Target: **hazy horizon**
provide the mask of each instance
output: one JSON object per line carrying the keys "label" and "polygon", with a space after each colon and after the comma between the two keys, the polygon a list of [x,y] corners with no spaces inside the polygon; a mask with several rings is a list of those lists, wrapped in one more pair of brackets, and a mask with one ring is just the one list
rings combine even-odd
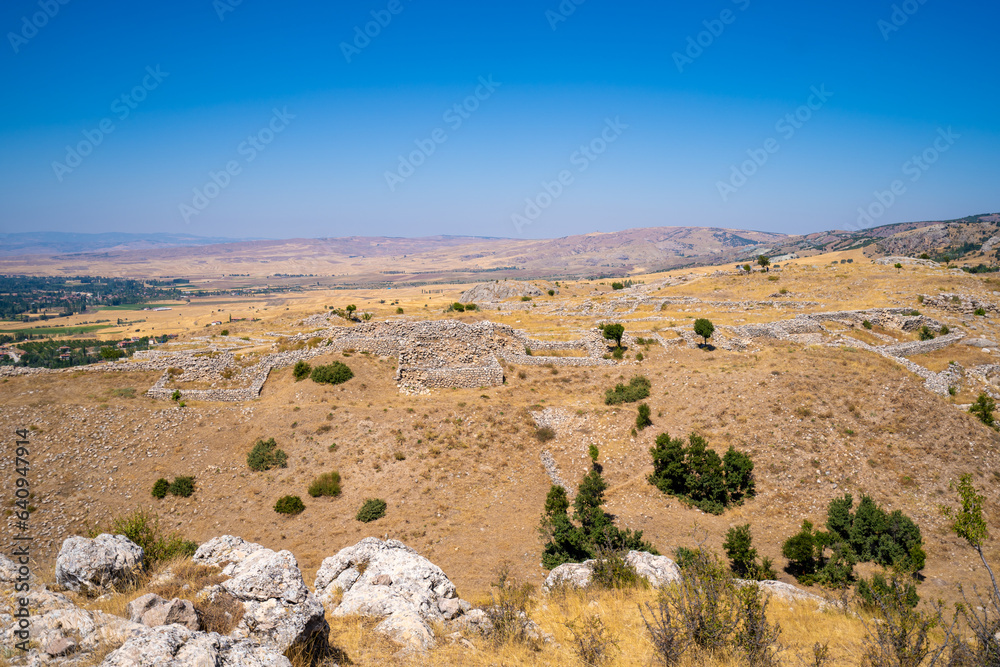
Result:
{"label": "hazy horizon", "polygon": [[850,1],[831,8],[737,0],[674,9],[643,2],[612,4],[580,0],[478,5],[381,0],[348,6],[322,6],[296,1],[277,8],[233,0],[105,9],[62,0],[16,1],[0,9],[6,44],[1,78],[10,100],[0,113],[0,138],[5,148],[0,166],[1,231],[177,233],[205,237],[314,238],[353,236],[546,238],[658,226],[721,227],[795,234],[939,219],[996,211],[1000,127],[993,27],[1000,9],[964,3]]}

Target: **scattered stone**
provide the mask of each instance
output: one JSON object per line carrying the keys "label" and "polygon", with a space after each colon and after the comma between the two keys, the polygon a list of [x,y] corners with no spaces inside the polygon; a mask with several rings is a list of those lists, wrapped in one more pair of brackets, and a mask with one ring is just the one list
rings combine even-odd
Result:
{"label": "scattered stone", "polygon": [[190,601],[175,598],[169,602],[156,594],[146,594],[129,603],[127,612],[131,621],[152,627],[177,623],[195,631],[200,630],[200,622],[196,610]]}

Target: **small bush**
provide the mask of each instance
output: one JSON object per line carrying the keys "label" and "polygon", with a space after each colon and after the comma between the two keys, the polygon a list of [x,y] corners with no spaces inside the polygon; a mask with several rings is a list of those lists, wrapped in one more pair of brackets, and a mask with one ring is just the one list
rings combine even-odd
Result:
{"label": "small bush", "polygon": [[175,495],[181,497],[190,497],[194,491],[194,477],[186,476],[177,476],[169,486],[168,491],[171,495]]}
{"label": "small bush", "polygon": [[299,360],[293,367],[293,377],[296,382],[301,381],[309,377],[312,371],[311,365],[307,362],[303,360]]}
{"label": "small bush", "polygon": [[265,471],[275,467],[282,468],[287,467],[287,455],[283,450],[277,449],[277,445],[273,437],[267,440],[259,439],[255,442],[254,446],[247,456],[247,465],[253,471]]}
{"label": "small bush", "polygon": [[621,347],[615,347],[612,353],[612,357],[617,360],[623,359],[625,350]]}
{"label": "small bush", "polygon": [[541,442],[547,442],[553,440],[556,436],[556,432],[550,427],[544,426],[539,428],[535,432],[535,437]]}
{"label": "small bush", "polygon": [[606,664],[611,660],[613,651],[618,648],[618,644],[599,616],[593,615],[585,617],[578,628],[575,622],[566,625],[574,637],[573,649],[577,656],[584,665],[595,666]]}
{"label": "small bush", "polygon": [[862,325],[865,329],[870,330],[871,330],[873,326],[871,322],[869,320],[865,319],[862,323]]}
{"label": "small bush", "polygon": [[175,390],[171,395],[171,400],[172,400],[176,402],[180,401],[181,397],[181,393],[180,390]]}
{"label": "small bush", "polygon": [[345,364],[339,361],[335,361],[328,365],[313,367],[310,377],[313,381],[318,383],[336,385],[346,382],[354,377],[352,370]]}
{"label": "small bush", "polygon": [[985,393],[980,393],[976,401],[969,407],[969,412],[974,415],[985,425],[991,427],[995,427],[995,418],[993,413],[996,408],[996,403],[990,396]]}
{"label": "small bush", "polygon": [[723,547],[730,562],[730,568],[737,577],[754,580],[771,580],[776,579],[776,573],[773,568],[771,559],[765,557],[759,562],[757,550],[752,546],[752,539],[749,523],[728,529]]}
{"label": "small bush", "polygon": [[627,402],[635,402],[648,397],[650,393],[651,383],[645,376],[635,376],[630,380],[628,385],[617,384],[614,389],[607,390],[605,396],[605,403],[608,405],[615,405]]}
{"label": "small bush", "polygon": [[126,514],[115,517],[108,528],[94,527],[89,536],[94,537],[103,532],[118,535],[123,535],[143,549],[144,553],[143,567],[147,568],[155,563],[183,556],[192,556],[198,548],[196,543],[185,539],[176,533],[165,534],[161,529],[158,516],[151,512],[139,509]]}
{"label": "small bush", "polygon": [[245,611],[243,604],[239,599],[225,591],[218,592],[210,599],[206,598],[196,602],[194,606],[204,632],[215,632],[223,635],[227,635],[234,630],[242,619]]}
{"label": "small bush", "polygon": [[227,329],[223,329],[222,331],[221,329],[220,335],[225,336],[229,336],[229,330]]}
{"label": "small bush", "polygon": [[650,416],[651,410],[648,404],[643,403],[638,406],[638,413],[636,419],[636,428],[640,430],[652,425],[652,422]]}
{"label": "small bush", "polygon": [[555,295],[555,291],[553,289],[549,289],[547,292],[549,296],[553,296]]}
{"label": "small bush", "polygon": [[341,495],[341,479],[338,471],[332,471],[321,475],[312,482],[308,489],[308,494],[314,498],[323,496],[334,497]]}
{"label": "small bush", "polygon": [[109,394],[113,397],[124,398],[134,398],[136,395],[136,389],[129,387],[125,388],[116,388],[111,390]]}
{"label": "small bush", "polygon": [[926,341],[934,339],[935,337],[934,333],[931,331],[927,325],[923,325],[920,330],[918,336],[920,341]]}
{"label": "small bush", "polygon": [[943,335],[947,335],[950,331],[949,327],[946,325],[942,325],[940,329],[940,334]]}
{"label": "small bush", "polygon": [[396,314],[404,314],[404,309],[401,307],[397,307],[396,310]]}
{"label": "small bush", "polygon": [[468,303],[463,305],[465,305],[466,312],[467,311],[476,311],[479,309],[478,308],[477,304],[473,303]]}
{"label": "small bush", "polygon": [[496,647],[511,644],[519,644],[537,648],[536,633],[532,632],[533,623],[529,616],[531,609],[534,586],[527,582],[521,583],[511,575],[509,563],[502,562],[496,572],[496,579],[491,585],[490,602],[483,609],[489,622],[486,637],[488,641]]}
{"label": "small bush", "polygon": [[387,505],[385,501],[381,499],[367,499],[358,511],[355,517],[357,521],[368,523],[382,518],[386,514]]}
{"label": "small bush", "polygon": [[605,589],[630,589],[644,587],[648,584],[624,558],[624,552],[598,548],[591,577],[592,584]]}
{"label": "small bush", "polygon": [[165,478],[159,478],[154,484],[152,490],[152,496],[155,498],[160,499],[164,498],[167,494],[170,484]]}
{"label": "small bush", "polygon": [[274,511],[281,514],[296,515],[304,511],[305,507],[300,497],[291,495],[287,495],[280,498],[276,503],[274,507]]}
{"label": "small bush", "polygon": [[528,302],[532,300],[532,297],[528,296],[521,296],[520,300],[523,302]]}
{"label": "small bush", "polygon": [[973,312],[977,316],[985,316],[986,312],[984,308],[980,307]]}
{"label": "small bush", "polygon": [[638,352],[636,355],[636,361],[643,361],[644,357],[643,353],[642,352]]}

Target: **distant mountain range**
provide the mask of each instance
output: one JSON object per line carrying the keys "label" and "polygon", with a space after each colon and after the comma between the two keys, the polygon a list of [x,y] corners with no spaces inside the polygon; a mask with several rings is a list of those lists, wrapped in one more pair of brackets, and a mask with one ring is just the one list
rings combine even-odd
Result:
{"label": "distant mountain range", "polygon": [[91,234],[29,233],[0,235],[0,273],[29,273],[35,275],[83,274],[140,277],[180,276],[189,277],[316,278],[315,284],[383,286],[414,283],[463,282],[504,278],[540,278],[607,277],[696,266],[747,262],[762,254],[777,258],[791,254],[804,257],[830,252],[860,250],[867,257],[926,254],[937,260],[996,265],[1000,260],[1000,214],[982,214],[954,220],[900,223],[857,230],[836,230],[800,235],[705,227],[657,227],[569,236],[555,239],[515,239],[451,236],[433,236],[416,238],[370,237],[268,240],[264,239],[224,239],[168,234]]}
{"label": "distant mountain range", "polygon": [[190,246],[199,246],[250,240],[255,239],[239,239],[202,237],[186,234],[170,234],[164,233],[152,234],[120,233],[116,232],[95,234],[54,232],[21,232],[19,233],[0,233],[0,256],[25,255],[46,255],[113,250],[119,251]]}

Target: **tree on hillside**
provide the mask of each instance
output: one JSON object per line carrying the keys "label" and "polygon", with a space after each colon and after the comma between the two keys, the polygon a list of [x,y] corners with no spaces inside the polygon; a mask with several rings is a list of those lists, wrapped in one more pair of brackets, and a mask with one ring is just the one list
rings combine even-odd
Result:
{"label": "tree on hillside", "polygon": [[897,274],[899,270],[903,268],[902,264],[897,262],[897,263],[894,264],[894,268],[897,268]]}
{"label": "tree on hillside", "polygon": [[353,315],[356,310],[357,310],[357,306],[353,304],[349,304],[345,309],[347,313],[349,319],[353,319]]}
{"label": "tree on hillside", "polygon": [[947,518],[952,521],[951,528],[956,535],[965,540],[974,548],[979,555],[990,576],[994,591],[995,599],[1000,603],[1000,592],[993,572],[986,560],[983,553],[983,542],[989,537],[986,522],[983,516],[983,509],[985,498],[979,494],[972,483],[972,475],[967,473],[961,476],[957,483],[952,482],[949,487],[958,492],[961,505],[961,510],[956,510],[946,507],[941,508],[942,514]]}
{"label": "tree on hillside", "polygon": [[756,260],[757,264],[763,268],[765,272],[769,271],[769,267],[771,263],[770,258],[764,255],[759,255]]}
{"label": "tree on hillside", "polygon": [[694,323],[694,333],[699,336],[703,337],[707,346],[708,340],[713,334],[715,328],[711,321],[705,318],[697,318]]}
{"label": "tree on hillside", "polygon": [[617,347],[621,347],[621,341],[624,334],[624,326],[621,324],[605,324],[602,330],[603,337],[608,340],[614,340]]}
{"label": "tree on hillside", "polygon": [[984,425],[995,428],[995,418],[993,413],[996,408],[995,402],[990,396],[985,393],[980,393],[976,401],[969,407],[969,412],[977,417]]}
{"label": "tree on hillside", "polygon": [[597,448],[592,446],[590,452],[593,462],[591,471],[585,476],[579,485],[577,495],[573,502],[573,518],[569,516],[569,503],[565,488],[554,484],[547,495],[539,530],[546,543],[543,550],[542,563],[547,570],[567,562],[580,562],[596,557],[601,550],[616,551],[637,550],[657,554],[656,548],[642,540],[642,531],[622,530],[615,526],[614,517],[603,510],[604,496],[607,486],[597,462]]}

